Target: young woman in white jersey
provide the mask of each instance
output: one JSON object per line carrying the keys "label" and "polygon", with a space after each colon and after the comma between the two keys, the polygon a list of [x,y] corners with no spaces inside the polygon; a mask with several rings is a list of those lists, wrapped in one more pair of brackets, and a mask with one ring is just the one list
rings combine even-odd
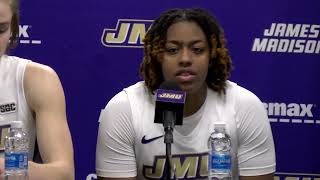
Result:
{"label": "young woman in white jersey", "polygon": [[156,19],[147,33],[144,40],[144,58],[141,64],[140,71],[144,80],[126,88],[111,99],[101,114],[97,144],[96,171],[99,179],[164,179],[165,147],[163,140],[163,126],[153,123],[154,117],[155,99],[154,94],[164,80],[169,80],[177,82],[181,89],[187,93],[184,111],[183,126],[174,128],[174,142],[172,146],[172,161],[177,179],[207,179],[207,143],[209,136],[213,131],[215,122],[224,122],[231,137],[233,155],[232,159],[233,167],[233,179],[250,180],[272,180],[275,169],[275,154],[272,134],[265,110],[260,100],[251,92],[233,83],[228,80],[232,64],[226,46],[226,42],[222,29],[213,16],[203,9],[173,9],[163,13]]}
{"label": "young woman in white jersey", "polygon": [[[5,122],[9,123],[17,120],[23,122],[23,127],[29,136],[29,180],[70,180],[74,179],[74,170],[73,149],[71,137],[67,122],[64,92],[59,79],[54,70],[47,66],[17,57],[6,55],[11,47],[12,49],[17,42],[19,31],[19,0],[0,0],[0,107],[11,107],[1,109],[0,116],[1,125]],[[43,163],[38,163],[32,162],[36,141],[38,145]],[[0,172],[2,176],[4,171],[3,147],[3,143],[0,146]],[[1,127],[1,131],[5,130]]]}

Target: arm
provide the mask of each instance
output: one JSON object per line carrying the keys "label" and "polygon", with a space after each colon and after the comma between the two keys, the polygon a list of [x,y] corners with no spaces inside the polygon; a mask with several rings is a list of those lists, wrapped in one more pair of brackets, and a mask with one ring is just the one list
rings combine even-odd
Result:
{"label": "arm", "polygon": [[238,121],[238,137],[239,141],[238,156],[239,169],[240,179],[245,180],[262,179],[273,179],[273,174],[275,171],[275,164],[276,166],[274,144],[270,124],[265,110],[261,102],[254,94],[247,90],[242,89],[241,94],[238,98],[236,107],[237,111],[236,117]]}
{"label": "arm", "polygon": [[70,180],[74,179],[74,169],[73,150],[71,137],[67,123],[65,99],[63,89],[57,74],[49,67],[36,63],[31,62],[27,64],[24,80],[24,86],[26,99],[28,104],[35,115],[36,123],[36,132],[40,154],[43,160],[43,164],[38,164],[33,162],[29,162],[29,180],[35,180],[41,179],[52,180],[60,179],[63,180]]}
{"label": "arm", "polygon": [[135,134],[132,122],[132,115],[130,105],[126,93],[122,91],[110,100],[105,109],[101,111],[99,121],[100,121],[97,141],[96,154],[96,173],[99,178],[97,179],[104,179],[111,180],[115,179],[128,180],[136,180],[137,171],[135,155],[134,148],[134,144]]}

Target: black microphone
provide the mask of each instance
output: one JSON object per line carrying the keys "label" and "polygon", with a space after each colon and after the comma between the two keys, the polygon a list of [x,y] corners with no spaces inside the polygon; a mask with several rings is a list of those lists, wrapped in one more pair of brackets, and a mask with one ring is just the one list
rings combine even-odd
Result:
{"label": "black microphone", "polygon": [[[168,131],[172,131],[175,125],[182,125],[183,123],[183,112],[186,94],[185,92],[181,90],[181,89],[177,83],[173,81],[164,81],[160,86],[156,93],[156,97],[155,114],[154,123],[160,123],[164,125],[165,132]],[[165,143],[171,143],[166,141],[171,141],[165,138]]]}
{"label": "black microphone", "polygon": [[[177,83],[172,81],[164,81],[160,86],[156,93],[156,97],[155,114],[154,123],[163,123],[165,133],[164,138],[164,142],[166,145],[166,158],[164,172],[164,176],[163,174],[165,180],[171,180],[172,168],[171,143],[173,143],[173,130],[175,125],[182,125],[183,121],[183,112],[186,94],[185,92],[181,90]],[[175,180],[175,172],[173,176]]]}

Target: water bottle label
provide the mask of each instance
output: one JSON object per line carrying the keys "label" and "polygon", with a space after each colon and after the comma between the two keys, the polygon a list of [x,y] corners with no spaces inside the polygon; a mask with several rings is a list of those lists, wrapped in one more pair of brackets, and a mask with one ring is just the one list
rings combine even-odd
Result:
{"label": "water bottle label", "polygon": [[20,169],[28,169],[28,153],[26,152],[23,152],[19,153],[5,153],[5,169],[9,170]]}
{"label": "water bottle label", "polygon": [[223,172],[230,172],[231,168],[231,155],[228,153],[212,153],[211,160],[211,169],[214,169]]}

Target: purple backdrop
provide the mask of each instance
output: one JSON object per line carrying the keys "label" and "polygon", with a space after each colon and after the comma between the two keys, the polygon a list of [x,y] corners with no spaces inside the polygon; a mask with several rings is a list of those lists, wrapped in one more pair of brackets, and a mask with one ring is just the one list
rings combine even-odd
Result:
{"label": "purple backdrop", "polygon": [[[95,172],[95,151],[99,112],[111,98],[123,88],[139,80],[138,67],[142,58],[141,39],[154,18],[167,9],[177,7],[203,7],[213,12],[217,17],[224,28],[228,44],[235,67],[231,79],[255,93],[264,103],[269,116],[276,146],[277,166],[277,179],[287,179],[320,178],[320,146],[318,142],[320,135],[320,85],[318,79],[320,75],[320,34],[320,0],[291,1],[285,0],[257,1],[253,0],[241,1],[214,1],[208,0],[172,1],[168,0],[158,1],[149,1],[145,0],[135,1],[100,1],[96,0],[86,1],[58,1],[22,0],[20,45],[11,54],[16,55],[49,65],[55,69],[59,75],[63,84],[66,96],[68,119],[73,139],[75,152],[76,179],[96,179]],[[120,26],[124,26],[124,31],[119,32]],[[118,34],[126,35],[123,39]]]}

